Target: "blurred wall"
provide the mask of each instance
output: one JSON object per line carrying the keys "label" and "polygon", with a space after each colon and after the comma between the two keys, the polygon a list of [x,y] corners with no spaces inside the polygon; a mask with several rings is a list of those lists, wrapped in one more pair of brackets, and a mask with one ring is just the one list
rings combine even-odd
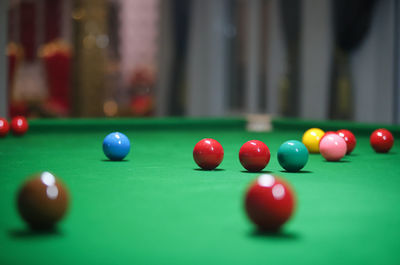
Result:
{"label": "blurred wall", "polygon": [[352,55],[351,62],[351,67],[354,79],[354,94],[355,118],[357,121],[390,123],[395,121],[395,90],[400,89],[394,84],[395,76],[395,50],[400,48],[394,46],[395,34],[395,4],[396,0],[386,0],[384,1],[378,1],[373,18],[371,30],[367,38],[360,48]]}
{"label": "blurred wall", "polygon": [[[395,45],[396,19],[396,0],[376,1],[372,13],[368,18],[371,22],[360,45],[346,55],[338,55],[334,32],[333,8],[334,0],[309,0],[287,1],[273,0],[229,1],[225,0],[203,1],[192,0],[190,7],[189,31],[183,92],[186,103],[182,114],[193,116],[218,116],[242,113],[267,113],[279,116],[289,116],[310,119],[344,118],[364,122],[376,122],[389,123],[398,122],[399,110],[399,86],[395,81],[395,56],[399,47]],[[167,25],[167,16],[175,16],[168,9],[175,1],[164,1],[162,12],[162,35],[166,38],[161,38],[161,75],[175,54],[171,50],[176,44],[176,39],[166,37],[173,35],[174,25]],[[170,95],[174,87],[183,85],[164,81],[168,78],[160,76],[158,91],[160,95]],[[234,91],[234,87],[239,87],[242,104],[230,105],[229,99]],[[167,101],[158,111],[158,115],[169,115],[172,103]],[[335,60],[345,60],[346,64],[334,69]],[[244,16],[243,25],[237,24],[238,16]],[[239,53],[244,53],[243,61],[235,60]],[[240,71],[235,71],[231,64],[239,64]],[[346,91],[342,95],[337,91],[341,85]],[[335,114],[336,108],[342,108],[342,114]],[[343,85],[343,72],[346,72],[346,84]],[[235,27],[233,35],[231,27]],[[240,27],[245,28],[240,33]],[[238,45],[242,40],[244,45]],[[172,67],[169,71],[177,70]]]}
{"label": "blurred wall", "polygon": [[119,35],[120,43],[119,52],[124,55],[121,58],[121,69],[123,78],[125,83],[128,83],[134,69],[138,67],[149,66],[154,67],[157,53],[157,33],[158,13],[157,15],[159,0],[121,0],[120,5],[119,18],[120,22]]}
{"label": "blurred wall", "polygon": [[395,61],[396,59],[395,66],[395,96],[394,98],[396,103],[395,104],[395,117],[396,123],[400,124],[400,50],[396,47],[400,47],[400,3],[399,1],[395,1],[395,8],[394,10],[396,15],[395,18],[395,29],[396,27],[395,42],[396,56]]}
{"label": "blurred wall", "polygon": [[[0,117],[7,117],[7,104],[8,100],[7,89],[7,73],[6,60],[6,56],[2,55],[0,58]],[[8,1],[0,1],[0,32],[4,33],[0,35],[0,51],[6,51],[7,35],[5,32],[7,32],[7,19]]]}
{"label": "blurred wall", "polygon": [[[364,41],[349,57],[352,88],[352,101],[353,119],[357,121],[390,123],[395,122],[395,113],[399,111],[395,109],[394,93],[400,89],[393,81],[395,77],[395,52],[400,48],[394,46],[395,26],[395,0],[390,0],[377,1],[372,16],[372,23]],[[300,117],[310,119],[324,119],[329,118],[329,109],[331,77],[332,57],[334,47],[331,16],[332,8],[332,1],[326,0],[303,0],[302,5],[301,47],[300,88]],[[282,47],[282,20],[275,17],[283,14],[278,11],[278,0],[271,0],[270,5],[270,15],[271,21],[269,22],[271,37],[269,38],[268,77],[266,87],[269,96],[268,100],[269,104],[268,112],[280,115],[276,104],[278,81],[288,67],[282,67],[282,62],[288,62],[281,57],[286,57],[287,53]]]}

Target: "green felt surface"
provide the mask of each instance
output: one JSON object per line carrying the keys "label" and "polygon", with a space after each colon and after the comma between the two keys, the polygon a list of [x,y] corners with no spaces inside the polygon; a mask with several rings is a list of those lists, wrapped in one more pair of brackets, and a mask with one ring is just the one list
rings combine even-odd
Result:
{"label": "green felt surface", "polygon": [[[286,120],[284,128],[277,127],[273,132],[265,133],[245,132],[243,119],[218,120],[166,120],[95,120],[31,121],[31,132],[21,138],[8,136],[0,141],[0,264],[382,264],[400,264],[400,210],[400,151],[398,143],[389,154],[374,154],[366,134],[356,135],[358,141],[355,151],[341,162],[327,162],[319,155],[310,155],[309,162],[301,173],[283,173],[275,156],[281,142],[290,139],[300,140],[303,132],[296,121],[291,129]],[[246,186],[260,174],[244,172],[238,160],[239,147],[246,141],[252,139],[262,140],[270,147],[272,157],[266,171],[281,175],[291,183],[297,194],[298,204],[296,214],[279,235],[265,235],[258,233],[248,221],[243,210],[243,197]],[[72,201],[69,213],[55,233],[39,234],[30,232],[18,216],[15,206],[15,195],[23,180],[32,173],[44,170],[51,171],[63,179],[71,193]],[[224,160],[217,171],[199,171],[192,159],[192,149],[196,142],[206,137],[216,138],[226,150]],[[130,138],[132,147],[125,162],[108,162],[101,150],[102,139],[116,127]]]}

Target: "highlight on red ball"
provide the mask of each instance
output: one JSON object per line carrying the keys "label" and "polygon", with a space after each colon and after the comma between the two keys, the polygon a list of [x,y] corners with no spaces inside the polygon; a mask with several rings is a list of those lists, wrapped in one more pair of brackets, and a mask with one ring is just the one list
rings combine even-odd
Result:
{"label": "highlight on red ball", "polygon": [[218,167],[222,161],[224,156],[224,151],[222,146],[219,142],[215,140],[210,138],[205,138],[207,139],[200,140],[195,146],[193,150],[193,156],[194,160],[199,167],[205,170],[212,170]]}
{"label": "highlight on red ball", "polygon": [[258,177],[250,186],[246,192],[244,201],[244,205],[246,213],[251,222],[261,231],[267,231],[276,232],[292,217],[296,207],[296,200],[294,191],[286,181],[277,176],[269,174],[263,174]]}

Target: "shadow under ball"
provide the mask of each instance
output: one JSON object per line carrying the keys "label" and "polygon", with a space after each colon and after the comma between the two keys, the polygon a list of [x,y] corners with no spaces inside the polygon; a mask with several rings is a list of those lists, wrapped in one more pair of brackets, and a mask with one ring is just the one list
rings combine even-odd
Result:
{"label": "shadow under ball", "polygon": [[62,219],[67,211],[69,203],[69,197],[67,189],[64,186],[54,175],[48,172],[43,172],[32,176],[26,181],[21,188],[17,196],[17,205],[19,213],[23,220],[27,222],[32,229],[50,229],[54,228],[55,224]]}

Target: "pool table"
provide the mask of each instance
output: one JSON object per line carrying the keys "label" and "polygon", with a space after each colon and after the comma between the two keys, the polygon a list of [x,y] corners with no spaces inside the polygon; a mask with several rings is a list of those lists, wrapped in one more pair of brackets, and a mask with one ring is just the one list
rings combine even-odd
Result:
{"label": "pool table", "polygon": [[[396,142],[388,154],[375,154],[369,143],[369,135],[374,129],[384,125],[331,121],[309,121],[293,119],[273,119],[271,132],[252,132],[246,130],[246,118],[207,119],[155,118],[151,119],[92,119],[30,120],[30,131],[22,137],[8,136],[0,140],[0,264],[202,264],[400,264],[400,145]],[[248,185],[262,173],[250,173],[244,170],[239,162],[238,151],[244,141],[256,139],[266,142],[271,152],[271,161],[263,172],[280,175],[291,184],[297,194],[297,207],[294,216],[279,233],[270,234],[257,231],[247,218],[243,208],[243,198]],[[50,171],[60,177],[69,189],[72,198],[68,214],[53,232],[37,232],[29,230],[19,217],[16,208],[16,193],[27,176],[40,171]],[[303,170],[297,173],[287,173],[279,166],[276,156],[280,144],[289,139],[301,140],[303,132],[310,127],[319,127],[325,130],[351,129],[357,137],[357,145],[353,153],[339,162],[327,162],[318,154],[310,154],[309,161]],[[216,171],[201,171],[193,161],[192,150],[197,141],[205,137],[214,138],[221,143],[225,152],[224,160]],[[102,151],[102,139],[112,131],[124,132],[131,140],[131,150],[125,160],[115,162],[107,160]],[[400,126],[386,126],[398,140],[400,133]]]}

